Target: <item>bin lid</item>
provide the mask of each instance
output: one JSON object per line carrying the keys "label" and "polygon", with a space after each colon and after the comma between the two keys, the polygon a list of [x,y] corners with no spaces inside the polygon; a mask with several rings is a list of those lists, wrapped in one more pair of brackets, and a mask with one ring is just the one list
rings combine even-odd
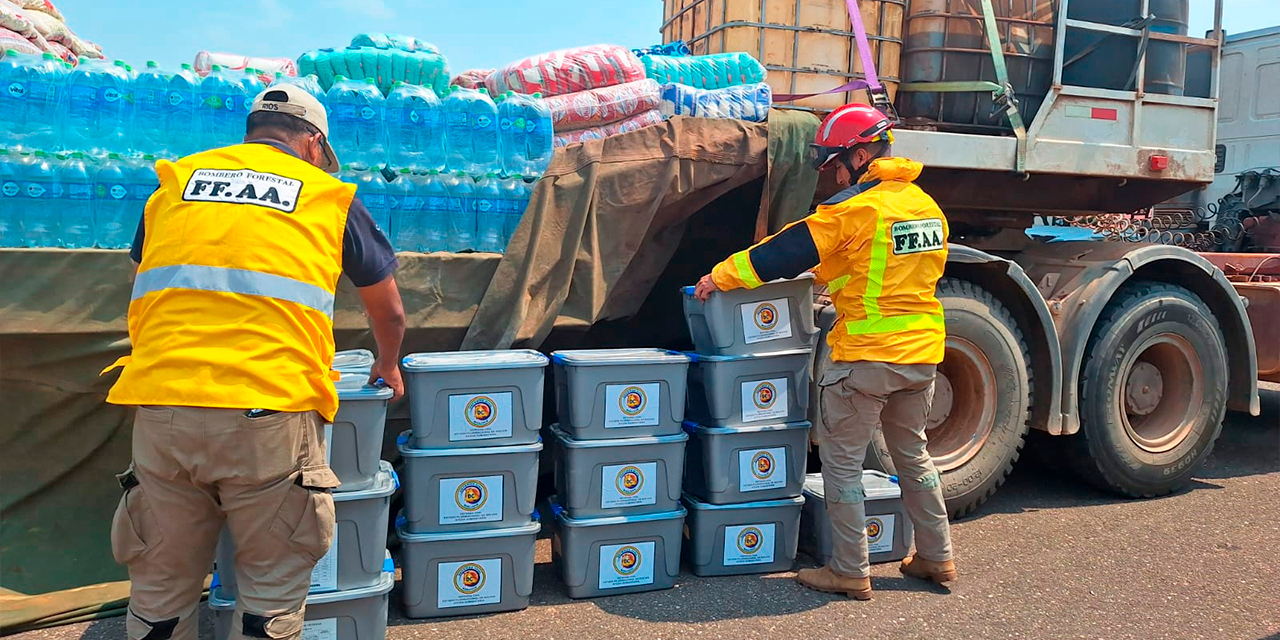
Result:
{"label": "bin lid", "polygon": [[681,364],[690,361],[687,356],[679,352],[655,348],[624,348],[621,349],[563,350],[552,352],[551,356],[554,363],[575,366],[624,366],[654,364]]}
{"label": "bin lid", "polygon": [[345,401],[374,400],[389,401],[394,395],[394,391],[390,387],[368,385],[369,371],[340,371],[340,378],[335,384],[338,396],[340,402]]}
{"label": "bin lid", "polygon": [[689,421],[685,421],[682,426],[685,432],[692,435],[699,432],[711,435],[729,435],[747,433],[756,433],[776,431],[809,429],[812,424],[807,421],[801,421],[786,423],[780,423],[756,425],[746,425],[730,427],[722,427],[708,426]]}
{"label": "bin lid", "polygon": [[[876,470],[863,470],[863,485],[867,500],[892,499],[900,498],[901,492],[896,476],[892,476]],[[803,494],[812,496],[814,499],[825,500],[825,488],[822,474],[806,474],[803,489]]]}
{"label": "bin lid", "polygon": [[[385,595],[393,589],[395,582],[395,568],[389,551],[387,550],[379,582],[372,586],[356,589],[309,594],[306,598],[306,606],[313,606]],[[210,592],[208,603],[211,610],[217,611],[235,609],[236,600],[224,593],[222,586],[215,586]]]}
{"label": "bin lid", "polygon": [[558,496],[552,495],[549,499],[549,505],[554,517],[562,527],[590,527],[672,520],[685,518],[687,511],[683,506],[672,511],[637,515],[603,517],[597,518],[572,518],[558,502]]}
{"label": "bin lid", "polygon": [[480,446],[468,448],[442,448],[422,449],[410,447],[410,442],[412,430],[405,430],[397,438],[397,446],[401,456],[411,458],[495,455],[518,453],[538,452],[544,448],[540,436],[537,442],[527,444],[498,446]]}
{"label": "bin lid", "polygon": [[358,372],[362,371],[366,372],[370,371],[375,361],[374,353],[366,349],[354,349],[350,350],[336,351],[331,369],[342,372]]}
{"label": "bin lid", "polygon": [[384,460],[380,462],[380,467],[372,487],[363,490],[346,492],[332,492],[334,502],[341,502],[374,498],[385,498],[391,496],[399,487],[399,479],[391,463]]}
{"label": "bin lid", "polygon": [[727,362],[770,358],[801,355],[807,356],[812,353],[812,348],[797,348],[779,351],[736,355],[713,355],[701,354],[690,352],[685,352],[685,355],[694,363],[705,362]]}
{"label": "bin lid", "polygon": [[[765,286],[772,284],[798,280],[811,280],[815,279],[815,275],[810,272],[805,272],[792,279],[778,279],[765,283],[760,286]],[[695,290],[695,286],[685,286],[681,288],[681,292],[686,296],[692,296]]]}
{"label": "bin lid", "polygon": [[803,505],[805,501],[804,496],[797,496],[790,498],[749,502],[732,504],[716,505],[700,501],[697,497],[685,492],[682,496],[683,503],[690,509],[697,511],[707,510],[711,511],[734,510],[762,508],[771,508]]}
{"label": "bin lid", "polygon": [[405,530],[405,521],[402,511],[396,518],[396,533],[401,542],[407,543],[440,542],[508,537],[528,535],[536,535],[541,529],[540,521],[532,520],[528,523],[515,527],[482,530],[476,531],[464,531],[433,533],[411,533]]}
{"label": "bin lid", "polygon": [[676,434],[664,436],[621,437],[612,439],[596,440],[576,440],[560,429],[558,424],[554,424],[548,427],[563,447],[571,449],[603,448],[607,447],[636,446],[668,444],[686,442],[689,438],[688,434],[682,432]]}
{"label": "bin lid", "polygon": [[405,356],[402,361],[402,367],[407,372],[414,373],[529,368],[546,367],[548,358],[535,350],[525,350],[502,350],[418,353]]}

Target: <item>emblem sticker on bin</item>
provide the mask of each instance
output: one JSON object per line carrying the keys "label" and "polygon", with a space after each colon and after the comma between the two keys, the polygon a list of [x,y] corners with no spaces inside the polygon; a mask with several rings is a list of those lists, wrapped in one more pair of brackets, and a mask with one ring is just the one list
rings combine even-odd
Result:
{"label": "emblem sticker on bin", "polygon": [[774,548],[775,526],[773,522],[725,527],[725,542],[722,562],[726,566],[731,566],[773,563],[774,559]]}
{"label": "emblem sticker on bin", "polygon": [[502,521],[503,517],[503,493],[504,478],[500,475],[473,478],[441,479],[439,487],[439,524],[446,525]]}
{"label": "emblem sticker on bin", "polygon": [[776,299],[740,305],[739,309],[742,317],[743,339],[746,344],[755,344],[792,337],[792,330],[788,300],[784,298]]}
{"label": "emblem sticker on bin", "polygon": [[740,491],[747,492],[781,488],[787,484],[787,450],[781,447],[767,449],[739,451],[739,483]]}
{"label": "emblem sticker on bin", "polygon": [[630,385],[606,385],[605,390],[606,403],[604,427],[609,428],[620,428],[640,426],[656,426],[660,424],[661,397],[658,383]]}
{"label": "emblem sticker on bin", "polygon": [[512,437],[512,394],[508,392],[485,394],[455,395],[449,396],[449,442],[508,438]]}
{"label": "emblem sticker on bin", "polygon": [[744,422],[752,422],[786,417],[788,413],[788,382],[786,378],[776,378],[767,380],[743,382],[741,386],[742,402],[742,414]]}
{"label": "emblem sticker on bin", "polygon": [[599,564],[601,568],[599,578],[599,586],[601,590],[654,584],[654,555],[655,543],[650,541],[631,544],[609,545],[601,545],[599,555]]}
{"label": "emblem sticker on bin", "polygon": [[502,586],[502,559],[486,559],[474,561],[440,563],[438,567],[437,580],[437,606],[442,609],[456,607],[464,607],[493,604],[501,602]]}

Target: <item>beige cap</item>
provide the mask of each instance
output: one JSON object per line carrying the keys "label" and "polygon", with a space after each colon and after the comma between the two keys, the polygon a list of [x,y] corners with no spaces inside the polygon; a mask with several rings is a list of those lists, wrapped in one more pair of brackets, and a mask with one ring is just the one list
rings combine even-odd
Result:
{"label": "beige cap", "polygon": [[314,126],[324,135],[323,144],[327,157],[325,165],[320,168],[329,173],[336,173],[340,167],[335,151],[329,141],[329,131],[325,107],[311,94],[299,86],[288,84],[280,84],[269,87],[255,97],[249,113],[262,111],[287,114],[298,118]]}

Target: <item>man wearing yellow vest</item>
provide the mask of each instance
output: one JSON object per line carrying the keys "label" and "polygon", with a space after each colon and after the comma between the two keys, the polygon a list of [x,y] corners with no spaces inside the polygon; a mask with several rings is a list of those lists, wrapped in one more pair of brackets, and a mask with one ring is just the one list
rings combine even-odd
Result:
{"label": "man wearing yellow vest", "polygon": [[813,214],[721,263],[698,283],[694,294],[706,301],[715,291],[756,287],[765,282],[813,270],[828,288],[839,317],[828,338],[833,360],[818,365],[824,425],[815,425],[834,543],[833,556],[826,567],[800,570],[796,580],[808,587],[864,600],[871,598],[868,543],[862,481],[863,462],[875,430],[880,426],[899,475],[903,501],[915,530],[916,552],[902,562],[902,573],[942,584],[956,580],[947,516],[938,474],[926,450],[925,425],[930,409],[937,364],[943,360],[945,333],[943,310],[934,293],[947,259],[947,219],[934,201],[913,183],[924,167],[918,162],[890,156],[892,121],[876,109],[862,105],[847,105],[831,113],[820,126],[811,154],[816,169],[836,172],[837,183],[847,188],[819,206]]}
{"label": "man wearing yellow vest", "polygon": [[349,186],[328,175],[339,166],[329,142],[325,108],[306,91],[287,85],[266,90],[253,101],[244,144],[206,151],[172,162],[158,161],[159,189],[149,198],[131,255],[138,265],[128,317],[133,354],[120,360],[123,371],[107,398],[110,403],[137,406],[130,469],[118,476],[124,492],[112,524],[114,558],[128,567],[132,585],[126,628],[131,640],[197,640],[197,607],[224,521],[236,543],[235,572],[239,589],[231,638],[293,639],[301,636],[304,603],[314,565],[326,553],[334,536],[335,516],[331,490],[340,483],[327,464],[323,424],[335,417],[337,397],[330,368],[334,357],[333,310],[338,278],[344,272],[359,289],[379,350],[370,381],[381,378],[399,397],[404,391],[397,365],[405,318],[393,273],[398,263],[388,242]]}

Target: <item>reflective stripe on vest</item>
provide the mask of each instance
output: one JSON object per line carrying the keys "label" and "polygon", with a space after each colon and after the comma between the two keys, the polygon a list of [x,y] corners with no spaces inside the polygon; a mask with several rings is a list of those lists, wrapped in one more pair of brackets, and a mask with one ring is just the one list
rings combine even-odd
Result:
{"label": "reflective stripe on vest", "polygon": [[744,250],[733,254],[732,261],[738,276],[746,289],[753,289],[758,287],[763,284],[755,272],[750,260],[748,251]]}
{"label": "reflective stripe on vest", "polygon": [[249,270],[195,265],[172,265],[151,269],[137,274],[131,298],[135,300],[151,293],[167,289],[183,289],[260,296],[292,302],[312,309],[332,319],[335,296],[321,287],[287,277]]}
{"label": "reflective stripe on vest", "polygon": [[[864,320],[849,321],[845,322],[847,332],[851,335],[866,335],[892,333],[929,329],[945,332],[945,318],[941,313],[931,314],[910,314],[885,317],[880,312],[879,299],[882,294],[884,277],[887,266],[890,243],[889,227],[883,216],[877,216],[875,232],[871,246],[867,277],[867,287],[862,297],[865,316]],[[833,279],[831,285],[839,284],[839,288],[831,287],[832,292],[837,291],[848,283],[850,276],[846,275]]]}

